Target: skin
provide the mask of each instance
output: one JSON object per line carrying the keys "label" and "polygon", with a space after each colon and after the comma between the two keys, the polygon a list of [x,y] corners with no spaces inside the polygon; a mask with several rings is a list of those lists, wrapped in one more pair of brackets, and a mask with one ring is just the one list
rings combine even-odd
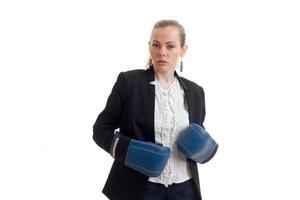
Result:
{"label": "skin", "polygon": [[174,79],[174,73],[178,59],[183,57],[187,50],[187,45],[181,45],[178,29],[173,26],[168,26],[164,27],[156,28],[152,31],[151,37],[149,43],[149,49],[150,57],[154,66],[155,78],[159,83],[162,87],[167,88],[171,85]]}

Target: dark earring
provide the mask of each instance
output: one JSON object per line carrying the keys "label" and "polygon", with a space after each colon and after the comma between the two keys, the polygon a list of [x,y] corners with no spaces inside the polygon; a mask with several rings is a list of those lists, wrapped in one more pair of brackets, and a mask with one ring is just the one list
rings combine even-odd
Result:
{"label": "dark earring", "polygon": [[152,60],[151,58],[149,61],[149,68],[153,67]]}
{"label": "dark earring", "polygon": [[183,68],[183,61],[181,61],[180,64],[180,72],[182,72]]}

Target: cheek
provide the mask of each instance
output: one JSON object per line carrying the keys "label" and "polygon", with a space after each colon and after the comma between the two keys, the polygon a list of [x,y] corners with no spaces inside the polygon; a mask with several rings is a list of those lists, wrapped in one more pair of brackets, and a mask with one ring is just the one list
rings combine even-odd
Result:
{"label": "cheek", "polygon": [[156,56],[157,54],[157,52],[153,49],[149,49],[149,52],[152,57]]}
{"label": "cheek", "polygon": [[175,51],[170,54],[170,56],[175,59],[176,59],[180,56],[180,52],[179,51]]}

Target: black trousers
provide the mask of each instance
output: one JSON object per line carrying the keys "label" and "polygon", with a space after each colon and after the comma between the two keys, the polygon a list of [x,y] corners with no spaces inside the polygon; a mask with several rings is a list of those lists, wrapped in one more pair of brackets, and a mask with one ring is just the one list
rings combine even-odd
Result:
{"label": "black trousers", "polygon": [[182,183],[175,183],[166,187],[163,184],[148,182],[145,187],[145,190],[140,200],[197,200],[199,199],[197,189],[193,180],[193,178]]}

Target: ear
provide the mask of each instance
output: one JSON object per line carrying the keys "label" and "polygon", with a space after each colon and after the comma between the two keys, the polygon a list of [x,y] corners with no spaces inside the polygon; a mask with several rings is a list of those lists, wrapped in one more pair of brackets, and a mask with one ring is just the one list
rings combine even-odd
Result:
{"label": "ear", "polygon": [[150,48],[151,42],[150,40],[148,43],[148,50],[150,53]]}
{"label": "ear", "polygon": [[180,55],[182,58],[185,54],[188,48],[189,47],[185,44],[181,49]]}

